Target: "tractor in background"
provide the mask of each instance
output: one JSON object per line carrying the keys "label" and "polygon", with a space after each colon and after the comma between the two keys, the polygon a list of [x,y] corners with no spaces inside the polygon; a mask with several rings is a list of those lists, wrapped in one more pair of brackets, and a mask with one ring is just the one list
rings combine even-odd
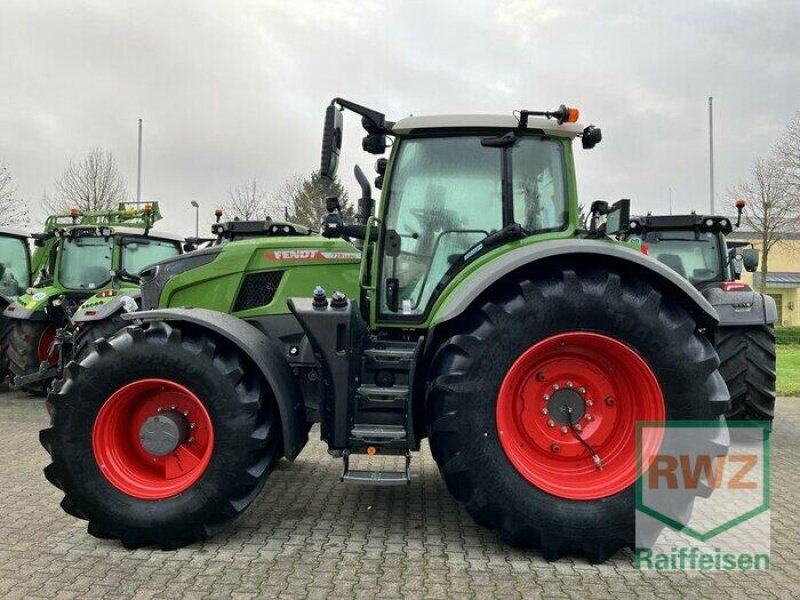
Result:
{"label": "tractor in background", "polygon": [[[0,313],[31,285],[32,260],[29,244],[29,234],[23,231],[2,227],[0,231]],[[8,373],[8,359],[6,353],[12,322],[0,314],[0,384],[4,381]]]}
{"label": "tractor in background", "polygon": [[[169,265],[178,257],[187,264],[202,265],[208,250],[244,240],[267,238],[283,238],[287,236],[308,236],[312,232],[303,226],[281,221],[265,220],[219,222],[223,211],[219,208],[215,212],[217,220],[211,227],[213,238],[186,238],[182,247],[186,252],[156,262],[143,268],[145,276],[143,281],[139,272],[129,274],[129,279],[144,283],[141,287],[129,286],[119,289],[113,288],[103,290],[87,299],[71,314],[63,327],[57,330],[55,344],[51,352],[54,358],[53,365],[47,364],[40,375],[47,378],[60,377],[62,368],[73,360],[78,360],[88,351],[95,340],[111,335],[126,325],[122,315],[140,310],[143,304],[154,308],[152,285],[150,274],[163,264]],[[203,307],[213,303],[220,290],[201,290],[193,299],[194,306]]]}
{"label": "tractor in background", "polygon": [[727,237],[739,225],[745,204],[742,199],[735,204],[738,212],[736,224],[728,217],[693,214],[683,215],[648,215],[631,218],[625,239],[640,242],[652,257],[666,265],[693,284],[716,310],[720,321],[713,340],[721,361],[720,369],[732,398],[726,415],[729,420],[773,421],[776,395],[776,351],[774,327],[778,316],[775,302],[771,297],[757,292],[740,280],[743,271],[755,272],[759,261],[758,251],[743,244],[727,242]]}
{"label": "tractor in background", "polygon": [[[90,535],[120,539],[125,548],[153,544],[169,550],[203,539],[229,526],[257,497],[279,458],[296,459],[316,422],[332,457],[342,461],[342,482],[372,485],[407,485],[411,479],[411,457],[426,438],[449,490],[481,525],[494,529],[508,543],[539,548],[549,560],[576,553],[598,562],[634,542],[637,421],[715,421],[717,432],[695,441],[711,457],[728,451],[724,414],[729,398],[712,342],[718,313],[697,289],[667,266],[614,238],[628,222],[616,204],[602,211],[603,226],[580,232],[572,141],[590,150],[602,139],[599,128],[579,125],[575,108],[493,115],[415,116],[391,122],[381,113],[337,97],[326,109],[321,162],[322,176],[334,177],[342,144],[344,110],[357,113],[365,130],[362,148],[372,154],[392,153],[377,161],[375,185],[383,194],[377,215],[366,176],[356,169],[362,192],[357,223],[344,223],[337,198],[329,199],[320,235],[242,240],[161,261],[141,273],[143,311],[122,315],[128,326],[110,337],[96,340],[87,355],[70,363],[48,397],[52,424],[39,435],[51,459],[44,476],[65,493],[61,505],[68,514],[87,520]],[[353,461],[393,455],[405,465],[398,471],[360,469]]]}
{"label": "tractor in background", "polygon": [[58,332],[67,324],[76,308],[89,298],[96,295],[106,298],[124,297],[125,293],[138,287],[137,271],[152,262],[181,253],[182,238],[171,234],[150,231],[161,216],[157,202],[138,206],[133,203],[121,203],[116,210],[82,212],[73,207],[68,214],[54,215],[47,218],[43,232],[32,235],[37,249],[35,253],[39,258],[33,284],[5,307],[3,315],[10,323],[6,352],[14,385],[34,394],[44,394],[50,383],[61,371],[56,345]]}

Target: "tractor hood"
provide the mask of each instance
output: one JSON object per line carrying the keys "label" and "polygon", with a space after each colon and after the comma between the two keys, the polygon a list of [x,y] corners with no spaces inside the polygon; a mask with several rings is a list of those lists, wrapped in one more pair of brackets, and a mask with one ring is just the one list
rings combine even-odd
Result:
{"label": "tractor hood", "polygon": [[[152,265],[141,272],[143,309],[190,306],[208,308],[228,313],[261,308],[272,303],[274,295],[264,295],[249,302],[237,304],[236,300],[246,285],[256,298],[262,288],[287,284],[290,279],[298,284],[304,273],[309,273],[308,282],[301,288],[306,295],[320,282],[324,285],[326,277],[319,274],[338,272],[331,267],[345,266],[356,278],[362,253],[351,244],[339,239],[328,239],[315,235],[254,238],[230,242],[224,245],[192,252]],[[282,312],[289,312],[284,302],[276,302],[274,309]],[[329,274],[332,286],[335,279]]]}

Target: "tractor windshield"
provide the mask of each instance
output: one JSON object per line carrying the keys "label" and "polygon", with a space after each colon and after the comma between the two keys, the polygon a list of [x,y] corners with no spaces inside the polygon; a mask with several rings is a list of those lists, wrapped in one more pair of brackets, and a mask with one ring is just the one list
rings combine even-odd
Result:
{"label": "tractor windshield", "polygon": [[127,237],[122,240],[122,267],[129,275],[135,275],[148,266],[163,259],[170,258],[180,254],[180,247],[176,242],[145,237]]}
{"label": "tractor windshield", "polygon": [[103,286],[109,281],[112,264],[114,241],[113,237],[106,239],[102,237],[68,237],[63,240],[59,269],[59,281],[62,286],[69,289],[95,289]]}
{"label": "tractor windshield", "polygon": [[383,297],[382,312],[422,315],[437,286],[453,264],[486,237],[508,225],[508,215],[529,234],[563,229],[567,223],[567,195],[565,189],[563,145],[556,140],[530,136],[522,137],[510,148],[487,147],[480,142],[484,136],[451,136],[403,139],[394,160],[386,218],[386,228],[397,232],[401,240],[400,255],[384,254],[381,278],[397,291],[395,299]]}
{"label": "tractor windshield", "polygon": [[695,231],[651,231],[646,234],[643,241],[649,245],[649,255],[671,268],[694,284],[710,281],[717,281],[725,279],[722,263],[722,251],[720,247],[718,234],[709,232],[695,234]]}
{"label": "tractor windshield", "polygon": [[0,237],[0,294],[11,297],[19,295],[23,289],[29,285],[29,266],[27,249],[25,240],[15,237]]}

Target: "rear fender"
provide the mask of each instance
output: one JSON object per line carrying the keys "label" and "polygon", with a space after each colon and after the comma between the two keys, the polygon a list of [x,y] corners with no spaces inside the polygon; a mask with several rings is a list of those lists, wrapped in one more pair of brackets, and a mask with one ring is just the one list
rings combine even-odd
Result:
{"label": "rear fender", "polygon": [[282,428],[284,452],[287,459],[294,460],[308,441],[308,437],[304,406],[301,394],[289,364],[275,341],[252,325],[242,320],[224,313],[202,309],[175,308],[123,314],[123,319],[127,321],[163,321],[173,323],[185,323],[197,328],[205,330],[211,335],[225,340],[245,354],[259,370],[268,384],[275,398],[280,416]]}
{"label": "rear fender", "polygon": [[455,287],[450,294],[446,289],[443,295],[444,300],[432,316],[432,325],[438,326],[457,317],[469,308],[483,292],[487,291],[497,282],[518,272],[528,277],[537,269],[575,265],[593,265],[599,268],[611,268],[623,273],[628,273],[649,282],[691,313],[700,327],[714,327],[720,320],[716,310],[688,281],[663,264],[641,253],[622,245],[603,241],[570,239],[542,242],[520,247],[501,255],[483,266],[461,282],[454,283]]}

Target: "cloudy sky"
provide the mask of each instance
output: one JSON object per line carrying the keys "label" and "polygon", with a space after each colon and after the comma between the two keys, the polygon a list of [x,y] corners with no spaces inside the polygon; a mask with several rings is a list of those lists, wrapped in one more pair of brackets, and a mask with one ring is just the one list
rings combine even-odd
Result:
{"label": "cloudy sky", "polygon": [[[594,150],[577,152],[580,201],[630,197],[638,210],[667,211],[670,187],[675,212],[708,207],[707,97],[714,96],[717,204],[729,201],[725,188],[746,172],[755,157],[765,154],[800,105],[800,7],[799,1],[650,2],[509,0],[505,1],[349,1],[257,0],[150,2],[3,0],[0,10],[0,162],[7,165],[36,222],[42,219],[38,201],[67,163],[97,145],[114,152],[135,194],[137,118],[144,118],[143,199],[162,201],[166,228],[188,235],[194,228],[189,201],[198,200],[205,216],[224,200],[229,188],[255,176],[273,189],[289,174],[317,169],[323,109],[333,96],[341,96],[384,111],[391,120],[410,114],[510,112],[519,108],[546,109],[565,103],[580,107],[583,121],[601,125],[605,141]],[[361,153],[359,124],[352,115],[345,123],[345,165],[372,166],[375,157]],[[348,167],[344,182],[354,189]]]}

